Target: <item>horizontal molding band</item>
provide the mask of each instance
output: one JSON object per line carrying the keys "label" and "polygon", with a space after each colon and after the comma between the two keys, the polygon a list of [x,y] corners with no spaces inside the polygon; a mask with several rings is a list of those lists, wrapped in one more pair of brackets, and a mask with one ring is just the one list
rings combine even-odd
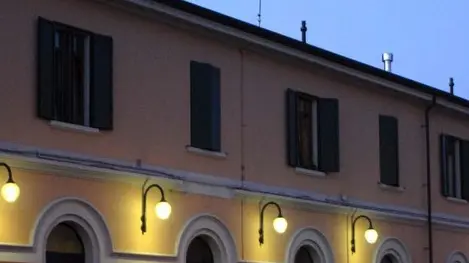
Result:
{"label": "horizontal molding band", "polygon": [[[423,222],[427,220],[426,211],[397,206],[383,205],[350,198],[344,199],[340,196],[330,196],[310,191],[302,191],[289,188],[270,186],[248,181],[239,181],[208,175],[142,164],[140,160],[133,162],[125,162],[104,158],[100,158],[67,152],[30,147],[9,143],[0,142],[0,158],[8,161],[9,165],[16,168],[38,171],[51,172],[59,176],[68,176],[122,181],[140,185],[144,176],[160,181],[163,185],[177,190],[184,189],[184,184],[190,183],[213,187],[217,190],[224,190],[223,197],[228,199],[235,195],[242,197],[260,198],[267,197],[278,199],[287,203],[335,212],[346,213],[353,209],[361,209],[375,216],[387,219],[414,220]],[[452,227],[469,229],[469,218],[463,218],[441,213],[433,213],[433,223]],[[203,194],[201,190],[197,194]]]}

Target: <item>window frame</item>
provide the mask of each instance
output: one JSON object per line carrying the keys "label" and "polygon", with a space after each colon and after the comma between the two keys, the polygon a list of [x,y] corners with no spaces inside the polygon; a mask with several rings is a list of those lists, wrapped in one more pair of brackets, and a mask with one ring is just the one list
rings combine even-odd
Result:
{"label": "window frame", "polygon": [[[88,127],[92,128],[91,123],[91,73],[93,65],[91,63],[91,43],[93,34],[92,32],[54,21],[54,55],[53,60],[54,66],[53,75],[54,73],[53,89],[56,95],[59,89],[57,77],[58,79],[59,74],[57,71],[57,59],[56,54],[57,44],[57,38],[61,31],[65,31],[69,34],[76,35],[80,35],[84,36],[83,45],[83,80],[83,84],[80,88],[83,93],[83,113],[83,121],[80,123],[76,123],[70,122],[56,116],[54,118],[55,121],[76,125]],[[54,98],[53,107],[56,108],[58,103],[59,98]],[[54,112],[56,113],[60,109],[55,109]],[[71,82],[74,80],[70,80],[66,82]],[[73,63],[71,60],[69,63]]]}
{"label": "window frame", "polygon": [[[53,73],[54,78],[53,83],[54,86],[53,89],[56,94],[58,92],[57,81],[58,74],[56,68],[57,59],[55,52],[57,48],[57,35],[61,30],[65,31],[74,35],[81,35],[85,36],[84,43],[84,62],[83,71],[84,69],[83,78],[83,87],[81,87],[83,94],[83,123],[75,123],[66,121],[56,116],[55,115],[53,120],[69,124],[93,128],[91,124],[91,74],[93,67],[91,60],[92,52],[91,54],[93,32],[72,26],[54,21],[50,21],[53,23],[54,37],[54,42]],[[53,103],[53,107],[56,108],[58,103],[57,98],[54,98]],[[57,114],[58,109],[54,109],[54,114]]]}
{"label": "window frame", "polygon": [[[318,103],[319,97],[309,94],[304,92],[296,91],[296,106],[295,110],[296,118],[296,139],[298,144],[297,153],[297,167],[299,168],[316,171],[319,171],[319,136],[318,107]],[[301,134],[300,127],[301,127],[300,120],[300,114],[299,105],[300,100],[308,100],[311,104],[311,142],[312,146],[310,150],[311,152],[311,159],[312,166],[310,167],[301,164],[301,149],[300,138]]]}
{"label": "window frame", "polygon": [[[36,111],[37,117],[48,121],[51,126],[62,128],[91,132],[112,131],[114,127],[114,97],[113,93],[114,87],[114,45],[112,36],[97,33],[38,16],[37,21],[37,45],[36,60],[37,64]],[[80,81],[79,86],[89,84],[89,103],[80,103],[86,90],[81,91],[77,88],[76,96],[69,96],[66,89],[60,89],[66,100],[64,100],[56,87],[60,87],[56,81],[58,75],[56,57],[57,53],[56,40],[58,30],[67,30],[74,34],[81,34],[90,38],[86,64],[88,64],[87,69],[82,72],[78,72],[84,81]],[[68,47],[65,54],[70,54],[70,61],[78,61],[73,59],[73,46],[66,41]],[[65,107],[70,98],[78,102],[76,107]],[[83,118],[85,114],[90,117],[86,127]],[[83,58],[83,63],[79,60],[80,65],[85,63],[84,49],[82,54],[79,59]],[[61,100],[64,107],[65,111],[61,111]],[[65,84],[74,89],[74,85]],[[69,63],[67,58],[64,62]],[[80,54],[82,49],[80,44]],[[89,110],[89,114],[84,112]]]}
{"label": "window frame", "polygon": [[[445,134],[445,142],[443,146],[440,150],[444,155],[442,171],[444,177],[448,188],[447,191],[447,197],[459,199],[464,200],[463,194],[462,169],[462,164],[461,160],[462,156],[461,151],[461,145],[463,140],[455,136]],[[451,147],[452,151],[448,153],[448,147]]]}

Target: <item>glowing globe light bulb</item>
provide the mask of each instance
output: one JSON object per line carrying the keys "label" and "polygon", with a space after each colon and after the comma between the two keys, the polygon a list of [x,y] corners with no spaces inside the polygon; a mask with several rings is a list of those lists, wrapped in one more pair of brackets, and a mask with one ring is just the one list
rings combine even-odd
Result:
{"label": "glowing globe light bulb", "polygon": [[287,220],[283,217],[278,217],[274,219],[273,224],[274,229],[277,233],[281,234],[285,232],[287,228],[288,225]]}
{"label": "glowing globe light bulb", "polygon": [[378,238],[378,234],[376,230],[371,228],[367,230],[366,229],[364,236],[365,236],[365,240],[370,244],[374,244],[377,240]]}
{"label": "glowing globe light bulb", "polygon": [[169,218],[171,214],[172,209],[170,204],[169,203],[165,201],[160,201],[162,202],[157,203],[155,207],[155,212],[158,218],[165,220]]}
{"label": "glowing globe light bulb", "polygon": [[20,189],[16,183],[12,182],[6,182],[8,183],[4,184],[1,190],[1,193],[2,197],[6,202],[11,203],[15,202],[18,198],[20,194]]}

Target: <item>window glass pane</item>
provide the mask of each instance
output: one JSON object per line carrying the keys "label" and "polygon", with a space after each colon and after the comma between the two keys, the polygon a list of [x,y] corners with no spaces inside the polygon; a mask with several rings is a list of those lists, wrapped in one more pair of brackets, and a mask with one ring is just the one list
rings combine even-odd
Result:
{"label": "window glass pane", "polygon": [[300,97],[297,105],[298,119],[298,129],[299,151],[299,162],[301,167],[314,169],[313,156],[313,137],[312,108],[312,101],[308,99]]}
{"label": "window glass pane", "polygon": [[80,33],[67,29],[58,29],[55,35],[55,51],[54,58],[55,70],[54,74],[55,78],[54,93],[54,106],[55,118],[59,121],[81,125],[84,125],[84,105],[85,61],[85,44],[86,36]]}

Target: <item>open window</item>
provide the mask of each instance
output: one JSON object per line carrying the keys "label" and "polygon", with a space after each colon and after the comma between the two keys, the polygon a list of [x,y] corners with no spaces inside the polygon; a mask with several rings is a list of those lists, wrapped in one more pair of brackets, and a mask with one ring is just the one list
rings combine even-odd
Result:
{"label": "open window", "polygon": [[288,165],[293,167],[326,172],[339,172],[339,108],[338,99],[322,98],[316,97],[308,94],[288,89],[286,96],[286,104],[287,112],[286,116],[287,130],[287,153]]}

